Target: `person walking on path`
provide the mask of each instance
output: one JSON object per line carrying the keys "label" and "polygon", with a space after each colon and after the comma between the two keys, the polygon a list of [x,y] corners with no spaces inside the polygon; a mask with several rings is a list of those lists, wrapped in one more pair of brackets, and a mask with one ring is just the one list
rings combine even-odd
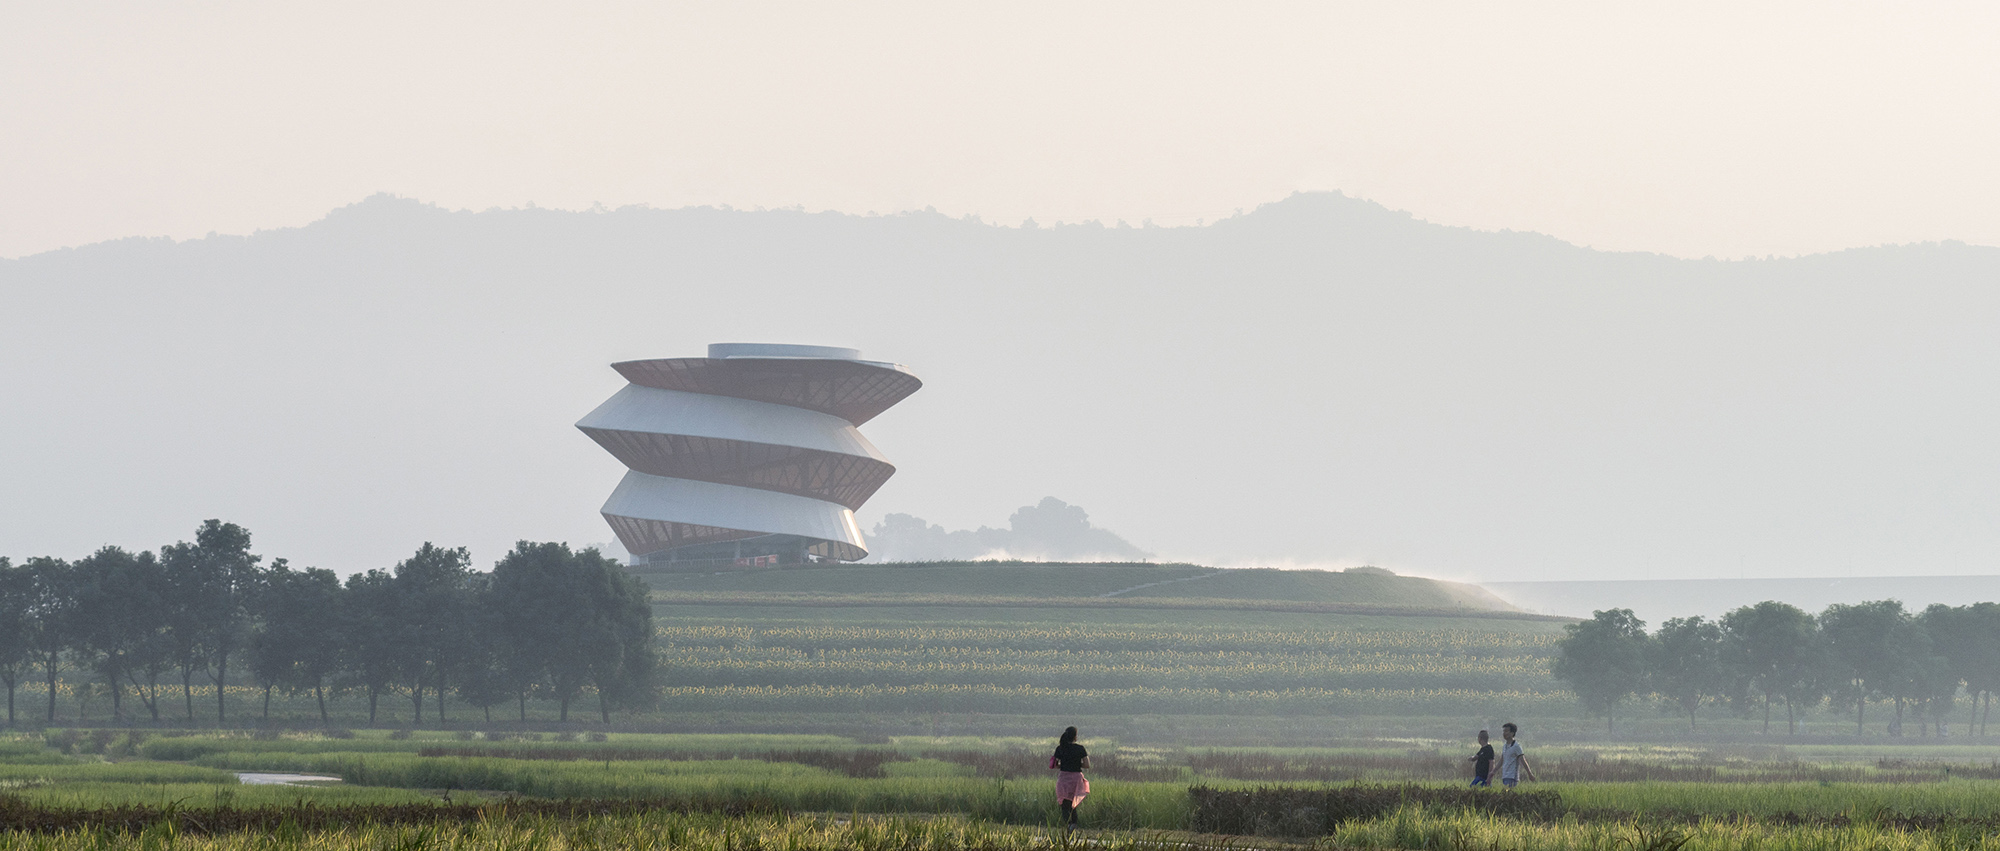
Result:
{"label": "person walking on path", "polygon": [[1477,736],[1479,747],[1475,754],[1469,759],[1474,765],[1474,776],[1469,787],[1490,787],[1490,770],[1495,757],[1495,752],[1489,741],[1488,731],[1480,730]]}
{"label": "person walking on path", "polygon": [[1507,722],[1502,725],[1503,745],[1499,755],[1501,763],[1501,782],[1504,788],[1512,790],[1524,773],[1527,780],[1532,781],[1536,779],[1520,744],[1516,739],[1518,728],[1513,722]]}
{"label": "person walking on path", "polygon": [[1066,829],[1075,829],[1078,825],[1078,808],[1090,791],[1088,781],[1083,772],[1091,767],[1088,751],[1077,742],[1077,729],[1071,725],[1062,733],[1058,745],[1050,759],[1050,768],[1058,770],[1057,796]]}

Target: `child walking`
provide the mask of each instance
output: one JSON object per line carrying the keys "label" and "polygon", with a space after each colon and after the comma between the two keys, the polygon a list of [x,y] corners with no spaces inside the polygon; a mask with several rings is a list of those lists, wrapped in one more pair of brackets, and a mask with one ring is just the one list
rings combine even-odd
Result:
{"label": "child walking", "polygon": [[1495,757],[1495,752],[1489,741],[1488,731],[1480,730],[1477,735],[1479,748],[1470,760],[1474,765],[1474,775],[1470,783],[1470,787],[1490,787],[1490,770]]}
{"label": "child walking", "polygon": [[1058,745],[1050,759],[1050,767],[1059,771],[1057,794],[1063,820],[1067,829],[1075,829],[1078,825],[1077,809],[1089,792],[1089,783],[1083,772],[1091,766],[1087,750],[1077,742],[1077,729],[1070,725],[1061,735]]}

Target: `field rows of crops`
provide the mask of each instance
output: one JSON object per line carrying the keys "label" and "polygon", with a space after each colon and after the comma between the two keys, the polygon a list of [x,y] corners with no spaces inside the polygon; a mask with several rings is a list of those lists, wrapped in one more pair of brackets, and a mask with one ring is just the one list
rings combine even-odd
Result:
{"label": "field rows of crops", "polygon": [[1546,664],[1538,659],[1477,660],[1449,657],[1363,658],[1303,654],[1274,658],[1260,654],[1097,654],[1050,651],[1028,654],[959,648],[924,651],[742,651],[675,648],[663,653],[661,661],[673,672],[672,682],[687,686],[844,684],[911,685],[1030,685],[1079,689],[1176,686],[1197,688],[1256,689],[1302,683],[1353,688],[1390,688],[1411,683],[1414,671],[1434,680],[1495,691],[1527,684],[1548,686]]}
{"label": "field rows of crops", "polygon": [[1541,615],[1450,605],[1407,606],[1352,602],[1297,601],[1277,599],[1186,598],[1142,595],[1111,597],[1037,597],[883,592],[862,594],[819,592],[767,593],[693,592],[654,592],[650,598],[657,605],[740,605],[813,607],[957,607],[964,608],[1005,607],[1042,609],[1147,610],[1208,610],[1412,616],[1556,622],[1560,619]]}
{"label": "field rows of crops", "polygon": [[1150,714],[1164,711],[1200,715],[1387,715],[1457,711],[1474,718],[1505,712],[1557,714],[1573,705],[1566,694],[1474,689],[1342,689],[1226,690],[1210,688],[1109,688],[1087,689],[990,685],[810,686],[748,686],[678,687],[665,690],[670,705],[690,711],[738,710],[834,712],[965,712],[1007,714]]}
{"label": "field rows of crops", "polygon": [[1403,630],[1214,630],[1120,627],[1024,628],[723,626],[712,624],[668,624],[659,629],[667,704],[683,711],[732,710],[835,712],[940,711],[1002,713],[1372,714],[1549,713],[1565,711],[1570,698],[1547,673],[1552,634]]}
{"label": "field rows of crops", "polygon": [[1561,631],[1517,632],[1458,629],[1271,629],[1267,630],[1075,625],[1053,626],[1038,625],[959,627],[928,625],[892,626],[847,626],[747,625],[667,622],[656,629],[661,643],[670,645],[747,647],[912,649],[936,647],[968,647],[1015,650],[1227,652],[1317,652],[1322,653],[1463,655],[1468,656],[1545,655],[1552,653]]}

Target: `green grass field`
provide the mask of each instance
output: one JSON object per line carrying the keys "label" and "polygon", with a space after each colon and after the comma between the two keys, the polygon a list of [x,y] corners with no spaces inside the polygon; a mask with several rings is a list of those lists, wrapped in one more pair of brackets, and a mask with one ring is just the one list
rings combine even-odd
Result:
{"label": "green grass field", "polygon": [[[54,753],[24,736],[0,743],[0,807],[11,821],[0,829],[0,847],[49,849],[121,847],[139,833],[34,831],[35,806],[64,811],[109,806],[153,807],[164,821],[203,811],[356,807],[406,820],[437,804],[493,802],[508,798],[646,801],[657,813],[582,818],[480,816],[472,821],[411,827],[358,816],[350,829],[261,833],[261,842],[332,849],[371,848],[426,835],[456,847],[550,847],[555,841],[701,847],[695,828],[723,831],[725,851],[780,840],[797,850],[818,842],[893,843],[895,848],[1046,847],[1063,839],[1045,830],[1052,812],[1044,740],[982,737],[902,737],[878,744],[824,736],[616,734],[584,742],[365,731],[355,737],[196,735],[152,737],[138,745],[139,758],[118,762]],[[1333,824],[1321,843],[1332,847],[1565,849],[1639,847],[1665,836],[1687,848],[1939,849],[2000,847],[2000,780],[1942,776],[1916,779],[1897,762],[1937,755],[1932,748],[1883,746],[1806,761],[1806,752],[1773,747],[1546,747],[1534,752],[1543,773],[1611,773],[1609,765],[1727,765],[1744,772],[1861,769],[1857,782],[1631,782],[1575,780],[1525,785],[1521,811],[1479,808],[1516,799],[1504,792],[1465,792],[1460,779],[1435,776],[1460,770],[1456,742],[1358,740],[1338,747],[1181,749],[1099,740],[1091,743],[1099,765],[1085,812],[1094,847],[1284,847],[1300,838],[1284,820],[1244,822],[1259,839],[1203,839],[1186,833],[1204,825],[1188,787],[1360,796],[1360,809]],[[1349,781],[1275,785],[1242,774],[1315,765],[1364,771]],[[233,771],[323,772],[344,778],[333,786],[278,787],[238,785]],[[234,848],[244,834],[201,829],[172,841],[198,848]],[[778,814],[723,816],[688,810],[727,810],[749,805]],[[1416,803],[1395,803],[1412,788],[1436,790]],[[192,815],[190,829],[229,819]],[[653,758],[673,749],[701,753],[685,758]],[[1965,755],[1989,760],[2000,748],[1989,746]],[[193,764],[142,757],[192,758]]]}

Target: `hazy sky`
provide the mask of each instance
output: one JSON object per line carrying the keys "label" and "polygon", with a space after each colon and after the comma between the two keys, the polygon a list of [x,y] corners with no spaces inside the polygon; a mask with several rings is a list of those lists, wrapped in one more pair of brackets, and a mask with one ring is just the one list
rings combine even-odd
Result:
{"label": "hazy sky", "polygon": [[1789,3],[963,4],[396,3],[4,3],[0,17],[0,257],[133,235],[196,236],[302,224],[379,190],[458,208],[727,205],[875,211],[926,208],[1008,222],[1094,219],[1194,223],[1309,189],[1337,189],[1442,223],[1540,231],[1594,247],[1733,257],[1948,238],[2000,245],[2000,4]]}

